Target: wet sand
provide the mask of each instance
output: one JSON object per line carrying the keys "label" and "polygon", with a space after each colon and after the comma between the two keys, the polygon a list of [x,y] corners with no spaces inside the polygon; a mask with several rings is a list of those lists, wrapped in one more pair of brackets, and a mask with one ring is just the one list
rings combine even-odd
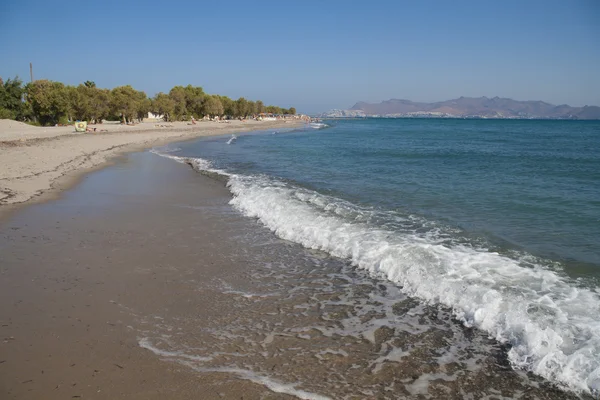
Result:
{"label": "wet sand", "polygon": [[[155,399],[222,398],[256,398],[269,393],[264,387],[246,381],[225,379],[219,374],[199,377],[180,365],[161,361],[158,357],[138,346],[140,320],[155,321],[153,316],[168,313],[171,308],[192,314],[205,315],[220,311],[196,309],[198,305],[211,304],[213,294],[199,291],[190,282],[191,275],[200,280],[234,272],[215,245],[220,230],[212,228],[222,223],[200,211],[205,207],[226,207],[228,193],[222,184],[196,174],[188,168],[146,153],[140,160],[121,159],[117,166],[95,173],[58,201],[27,207],[1,226],[0,333],[2,339],[0,357],[0,397],[8,399],[123,398]],[[129,181],[131,168],[135,168],[135,181]],[[191,226],[195,238],[186,237]],[[198,208],[179,207],[180,203]]]}
{"label": "wet sand", "polygon": [[114,165],[85,176],[77,186],[63,194],[60,199],[23,208],[0,225],[0,397],[8,399],[54,399],[77,398],[108,399],[162,399],[413,398],[497,398],[550,399],[575,398],[532,376],[512,370],[507,364],[504,348],[480,333],[452,321],[451,312],[405,297],[397,288],[356,271],[341,260],[281,240],[249,218],[242,217],[229,206],[230,195],[222,182],[200,175],[187,166],[146,152],[121,157]]}

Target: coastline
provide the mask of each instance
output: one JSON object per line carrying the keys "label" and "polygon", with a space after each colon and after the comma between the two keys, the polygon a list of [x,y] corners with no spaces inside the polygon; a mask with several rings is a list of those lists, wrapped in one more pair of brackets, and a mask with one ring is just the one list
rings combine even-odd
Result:
{"label": "coastline", "polygon": [[[477,397],[523,393],[545,399],[573,399],[577,396],[559,391],[539,378],[509,368],[504,348],[483,333],[452,322],[451,310],[440,308],[434,310],[398,292],[396,285],[377,280],[336,258],[275,237],[270,230],[231,210],[231,192],[219,181],[195,172],[188,166],[144,151],[120,157],[109,167],[86,175],[79,185],[63,192],[58,200],[26,207],[0,226],[0,248],[4,257],[0,269],[0,330],[3,340],[0,361],[0,391],[8,398],[165,398],[324,399],[361,394],[380,398],[459,397],[465,391]],[[394,334],[390,326],[399,328],[405,334]]]}
{"label": "coastline", "polygon": [[103,129],[107,132],[81,134],[73,132],[74,127],[35,127],[13,121],[1,120],[0,129],[0,164],[6,166],[0,173],[0,221],[22,205],[43,201],[55,198],[63,191],[74,186],[88,173],[111,164],[111,160],[123,154],[142,150],[175,142],[192,140],[204,136],[214,136],[275,128],[300,126],[305,122],[298,120],[272,121],[245,121],[233,120],[228,123],[203,121],[193,125],[184,122],[166,123],[145,122],[132,126],[114,124],[110,123],[96,126],[98,130]]}

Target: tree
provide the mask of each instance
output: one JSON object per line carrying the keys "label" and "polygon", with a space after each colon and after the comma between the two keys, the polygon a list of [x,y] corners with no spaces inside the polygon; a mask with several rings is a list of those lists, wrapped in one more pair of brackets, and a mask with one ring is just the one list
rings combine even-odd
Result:
{"label": "tree", "polygon": [[235,101],[226,96],[223,96],[215,95],[220,101],[223,107],[223,111],[222,114],[233,117],[235,114]]}
{"label": "tree", "polygon": [[186,107],[186,111],[197,118],[201,117],[203,114],[203,105],[205,94],[202,87],[195,87],[191,85],[187,85],[183,90],[185,97]]}
{"label": "tree", "polygon": [[265,107],[263,102],[261,100],[257,100],[256,103],[256,112],[259,113],[259,114],[264,112],[265,111]]}
{"label": "tree", "polygon": [[90,115],[91,111],[88,92],[89,88],[83,85],[80,85],[76,87],[69,86],[67,87],[69,104],[69,113],[72,118],[76,120],[88,120]]}
{"label": "tree", "polygon": [[250,101],[242,97],[234,101],[226,96],[205,94],[202,87],[189,85],[173,87],[168,94],[159,93],[151,101],[143,91],[138,91],[129,85],[117,87],[111,90],[98,88],[95,82],[88,80],[77,86],[66,86],[62,83],[45,80],[40,80],[24,85],[20,78],[16,77],[5,81],[0,78],[0,118],[7,118],[25,121],[32,120],[44,125],[60,123],[66,123],[71,119],[100,123],[105,119],[112,117],[120,119],[125,123],[138,119],[143,120],[149,110],[161,114],[169,121],[187,118],[191,116],[199,118],[206,115],[217,116],[240,117],[263,112],[296,114],[293,107],[288,110],[275,106],[266,107],[262,101]]}
{"label": "tree", "polygon": [[102,123],[102,120],[108,118],[110,114],[111,109],[110,108],[111,91],[108,89],[102,89],[94,88],[90,92],[90,110],[91,108],[90,120],[96,123]]}
{"label": "tree", "polygon": [[85,83],[78,86],[69,94],[70,106],[70,111],[73,118],[77,120],[88,121],[91,123],[101,123],[103,119],[107,118],[110,113],[110,91],[107,89],[100,89],[94,86],[90,86]]}
{"label": "tree", "polygon": [[21,80],[17,77],[13,79],[8,79],[4,83],[0,78],[0,118],[5,118],[23,120],[27,117],[26,107],[23,101],[23,97],[24,91]]}
{"label": "tree", "polygon": [[147,118],[148,113],[151,109],[151,101],[146,95],[144,91],[138,91],[136,95],[136,116],[141,123],[146,116]]}
{"label": "tree", "polygon": [[248,101],[248,115],[252,115],[257,114],[257,107],[256,102],[252,101]]}
{"label": "tree", "polygon": [[168,95],[161,92],[156,95],[152,101],[151,108],[153,113],[163,116],[166,121],[171,121],[171,115],[173,114],[175,107],[175,103],[172,98]]}
{"label": "tree", "polygon": [[266,112],[274,114],[282,114],[282,110],[281,108],[277,106],[270,105],[266,107]]}
{"label": "tree", "polygon": [[46,80],[38,80],[26,86],[27,94],[27,98],[31,105],[34,117],[43,125],[53,125],[59,123],[67,123],[67,114],[69,110],[69,105],[68,92],[63,83]]}
{"label": "tree", "polygon": [[222,103],[218,96],[211,96],[209,95],[205,97],[204,108],[203,106],[205,114],[212,116],[221,116],[224,112],[223,104]]}
{"label": "tree", "polygon": [[120,117],[123,123],[127,123],[128,121],[132,121],[137,114],[139,108],[137,103],[140,99],[137,91],[129,85],[114,88],[111,92],[110,108],[113,114]]}
{"label": "tree", "polygon": [[234,116],[239,117],[245,117],[248,113],[248,102],[245,98],[241,97],[235,102],[235,111]]}
{"label": "tree", "polygon": [[174,119],[179,120],[183,119],[184,117],[188,115],[187,105],[186,98],[186,93],[184,87],[180,86],[175,86],[170,90],[169,95],[174,103],[174,108],[173,115]]}

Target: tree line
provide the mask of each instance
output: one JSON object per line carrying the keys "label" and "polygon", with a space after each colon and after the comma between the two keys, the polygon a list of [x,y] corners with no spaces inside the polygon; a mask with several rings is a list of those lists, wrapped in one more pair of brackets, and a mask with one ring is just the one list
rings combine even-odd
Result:
{"label": "tree line", "polygon": [[147,117],[148,112],[163,116],[166,121],[188,120],[193,117],[199,119],[207,116],[211,117],[241,118],[262,113],[283,114],[297,114],[294,107],[287,109],[272,105],[266,106],[261,100],[253,101],[240,97],[237,101],[225,96],[206,94],[201,87],[191,85],[174,87],[167,93],[160,92],[152,98],[128,85],[107,89],[98,88],[93,81],[87,81],[77,86],[65,85],[59,81],[39,80],[25,84],[18,78],[4,80],[0,79],[0,119],[12,119],[25,122],[34,122],[43,125],[66,124],[76,120],[100,123],[104,120],[120,120],[124,123],[140,121]]}

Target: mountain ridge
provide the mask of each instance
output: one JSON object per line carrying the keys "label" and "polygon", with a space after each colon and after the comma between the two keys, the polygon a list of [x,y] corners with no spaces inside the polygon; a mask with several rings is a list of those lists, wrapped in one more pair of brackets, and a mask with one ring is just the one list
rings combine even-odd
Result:
{"label": "mountain ridge", "polygon": [[489,118],[530,119],[540,118],[547,119],[600,119],[600,107],[594,106],[573,107],[566,104],[556,105],[539,100],[518,101],[508,98],[492,97],[462,97],[454,99],[429,103],[419,102],[403,99],[393,99],[385,100],[379,103],[371,103],[360,101],[354,104],[349,110],[332,110],[322,116],[357,117],[440,117]]}

